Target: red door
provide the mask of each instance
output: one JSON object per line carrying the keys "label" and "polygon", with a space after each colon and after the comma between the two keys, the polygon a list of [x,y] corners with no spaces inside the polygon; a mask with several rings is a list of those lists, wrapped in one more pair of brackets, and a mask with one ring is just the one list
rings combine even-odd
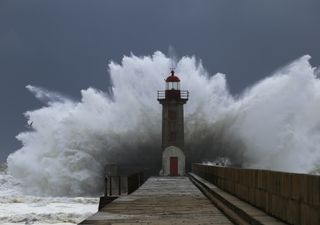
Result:
{"label": "red door", "polygon": [[176,157],[170,157],[170,176],[177,176],[178,174],[178,158]]}

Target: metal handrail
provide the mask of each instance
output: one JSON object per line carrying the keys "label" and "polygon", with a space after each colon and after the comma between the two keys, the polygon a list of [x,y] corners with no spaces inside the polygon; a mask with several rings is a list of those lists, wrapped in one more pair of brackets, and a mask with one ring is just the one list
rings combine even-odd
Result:
{"label": "metal handrail", "polygon": [[[179,90],[180,92],[180,99],[183,99],[188,100],[189,96],[189,91],[185,90]],[[158,91],[157,94],[157,99],[161,100],[162,99],[166,99],[166,90],[160,90],[162,91]]]}

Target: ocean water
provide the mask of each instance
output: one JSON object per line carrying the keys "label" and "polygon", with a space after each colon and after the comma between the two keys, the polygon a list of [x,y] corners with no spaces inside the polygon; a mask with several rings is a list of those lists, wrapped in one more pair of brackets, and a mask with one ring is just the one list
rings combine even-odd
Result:
{"label": "ocean water", "polygon": [[35,224],[43,224],[66,225],[77,224],[98,210],[98,205],[99,199],[92,197],[42,197],[30,195],[24,195],[20,183],[13,177],[7,174],[6,166],[2,165],[0,168],[0,225]]}

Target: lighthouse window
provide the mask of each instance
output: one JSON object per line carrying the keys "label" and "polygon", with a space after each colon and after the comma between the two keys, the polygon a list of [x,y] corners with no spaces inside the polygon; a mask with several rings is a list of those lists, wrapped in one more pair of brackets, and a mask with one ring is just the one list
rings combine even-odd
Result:
{"label": "lighthouse window", "polygon": [[179,90],[180,89],[180,85],[179,82],[167,82],[166,85],[166,89],[169,90]]}
{"label": "lighthouse window", "polygon": [[176,112],[174,111],[169,110],[168,115],[169,119],[172,120],[176,120]]}

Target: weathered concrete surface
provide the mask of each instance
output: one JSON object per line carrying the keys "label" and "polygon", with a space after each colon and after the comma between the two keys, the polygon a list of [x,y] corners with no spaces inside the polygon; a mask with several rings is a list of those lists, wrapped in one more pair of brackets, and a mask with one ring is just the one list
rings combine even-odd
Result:
{"label": "weathered concrete surface", "polygon": [[139,189],[130,195],[121,197],[103,208],[97,213],[85,220],[80,224],[110,224],[134,225],[141,224],[174,225],[187,224],[194,225],[217,224],[221,225],[232,224],[227,217],[214,206],[191,182],[188,177],[151,177]]}

